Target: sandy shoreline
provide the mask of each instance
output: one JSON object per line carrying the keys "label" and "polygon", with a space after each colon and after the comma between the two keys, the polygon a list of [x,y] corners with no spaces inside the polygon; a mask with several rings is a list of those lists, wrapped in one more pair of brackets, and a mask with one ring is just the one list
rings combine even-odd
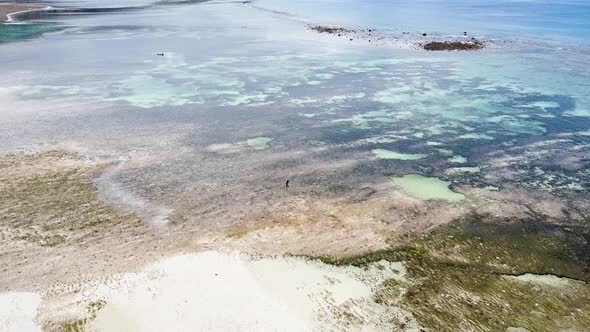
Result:
{"label": "sandy shoreline", "polygon": [[[226,253],[209,251],[166,258],[147,266],[139,272],[115,275],[110,278],[91,283],[75,285],[56,285],[54,292],[46,296],[43,303],[33,302],[39,298],[24,294],[30,307],[38,306],[38,323],[52,321],[70,321],[65,326],[100,331],[108,331],[122,329],[129,331],[159,331],[169,329],[172,322],[175,330],[232,331],[304,331],[355,330],[367,329],[377,331],[387,330],[391,323],[384,320],[382,316],[397,317],[408,324],[412,331],[417,331],[417,324],[411,315],[404,310],[379,304],[372,300],[379,284],[390,279],[405,281],[405,269],[401,263],[383,261],[365,267],[335,267],[316,261],[293,257],[254,257],[238,253]],[[11,324],[31,324],[32,310],[22,310],[21,318]],[[67,293],[76,288],[67,301],[55,301],[54,294]],[[43,325],[44,330],[60,330],[60,325]],[[88,315],[88,303],[97,306],[96,311]],[[86,316],[92,319],[75,321]],[[151,318],[142,319],[147,312]]]}
{"label": "sandy shoreline", "polygon": [[11,21],[10,16],[12,14],[29,11],[38,10],[46,8],[47,7],[39,5],[17,4],[0,4],[0,23],[7,22]]}

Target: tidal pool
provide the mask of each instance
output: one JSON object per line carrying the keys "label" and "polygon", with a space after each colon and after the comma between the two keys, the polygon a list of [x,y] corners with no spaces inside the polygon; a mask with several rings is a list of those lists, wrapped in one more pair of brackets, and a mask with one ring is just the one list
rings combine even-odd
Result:
{"label": "tidal pool", "polygon": [[467,159],[465,157],[457,155],[458,156],[454,156],[448,159],[449,162],[454,163],[466,163],[467,161]]}
{"label": "tidal pool", "polygon": [[445,171],[445,173],[451,175],[465,173],[480,173],[481,171],[480,167],[453,167],[455,168],[450,168]]}
{"label": "tidal pool", "polygon": [[266,149],[270,147],[270,143],[273,139],[274,138],[266,137],[256,137],[258,138],[248,139],[247,142],[248,146],[256,150],[262,150]]}
{"label": "tidal pool", "polygon": [[428,156],[425,154],[409,154],[383,149],[375,149],[371,151],[377,158],[381,159],[385,159],[408,160],[419,160],[424,158]]}
{"label": "tidal pool", "polygon": [[413,197],[425,200],[442,200],[452,202],[459,202],[465,198],[464,194],[457,193],[449,189],[450,181],[444,181],[437,178],[424,176],[416,174],[410,174],[400,177],[392,177],[393,183],[401,188],[406,193]]}

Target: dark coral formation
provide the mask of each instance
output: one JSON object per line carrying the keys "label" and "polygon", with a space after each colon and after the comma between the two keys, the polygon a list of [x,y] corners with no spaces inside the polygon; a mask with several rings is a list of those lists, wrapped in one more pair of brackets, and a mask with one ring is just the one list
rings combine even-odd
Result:
{"label": "dark coral formation", "polygon": [[470,51],[479,50],[485,47],[484,43],[477,40],[473,40],[469,42],[453,41],[433,42],[429,42],[423,45],[423,48],[428,51]]}
{"label": "dark coral formation", "polygon": [[318,25],[316,26],[310,26],[309,28],[314,31],[321,33],[333,34],[344,33],[349,33],[354,31],[352,30],[344,29],[344,28],[325,26]]}
{"label": "dark coral formation", "polygon": [[[330,264],[364,266],[369,263],[383,260],[404,262],[411,281],[405,283],[392,279],[383,284],[374,301],[386,305],[401,306],[413,313],[425,331],[466,331],[471,330],[504,331],[511,327],[522,327],[532,331],[553,331],[565,329],[577,330],[590,324],[590,306],[584,298],[590,295],[589,242],[590,231],[586,217],[557,219],[539,215],[517,220],[505,220],[488,215],[474,214],[453,223],[439,228],[430,233],[410,241],[405,245],[360,256],[345,258],[323,257],[322,261]],[[518,280],[518,276],[529,275],[566,277],[567,286],[546,285]]]}

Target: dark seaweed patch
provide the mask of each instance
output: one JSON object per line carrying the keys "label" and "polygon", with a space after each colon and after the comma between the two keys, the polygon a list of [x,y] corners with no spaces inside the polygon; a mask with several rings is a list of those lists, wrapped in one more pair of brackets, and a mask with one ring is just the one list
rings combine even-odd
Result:
{"label": "dark seaweed patch", "polygon": [[540,117],[536,116],[532,118],[537,121],[542,122],[548,133],[558,133],[575,132],[588,130],[590,127],[590,117],[570,116],[560,116],[552,118]]}
{"label": "dark seaweed patch", "polygon": [[[360,256],[340,258],[326,257],[319,258],[328,264],[365,266],[369,263],[383,260],[404,262],[411,282],[402,285],[398,282],[384,283],[378,291],[375,300],[379,304],[402,306],[411,311],[425,329],[435,331],[468,330],[493,330],[504,331],[509,327],[519,326],[536,331],[553,331],[563,328],[564,319],[574,331],[590,324],[588,297],[590,293],[590,273],[588,267],[590,230],[586,220],[554,220],[531,209],[531,217],[518,220],[504,220],[485,215],[474,214],[449,225],[443,226],[424,236],[416,238],[401,246]],[[563,289],[514,281],[503,275],[521,275],[526,273],[547,274],[584,281]],[[531,316],[531,310],[538,314]]]}
{"label": "dark seaweed patch", "polygon": [[371,133],[369,130],[361,129],[343,125],[338,126],[330,127],[322,129],[320,140],[327,143],[334,144],[338,144],[349,143],[353,142],[370,137]]}
{"label": "dark seaweed patch", "polygon": [[518,108],[518,106],[524,104],[528,104],[538,102],[554,102],[560,106],[554,107],[548,107],[544,109],[553,115],[560,116],[565,112],[575,110],[576,106],[575,99],[569,96],[563,95],[547,95],[534,93],[521,96],[515,97],[510,100],[509,106]]}
{"label": "dark seaweed patch", "polygon": [[438,42],[430,42],[426,43],[422,46],[425,50],[430,51],[472,51],[481,49],[485,47],[485,43],[474,39],[469,42],[450,41]]}

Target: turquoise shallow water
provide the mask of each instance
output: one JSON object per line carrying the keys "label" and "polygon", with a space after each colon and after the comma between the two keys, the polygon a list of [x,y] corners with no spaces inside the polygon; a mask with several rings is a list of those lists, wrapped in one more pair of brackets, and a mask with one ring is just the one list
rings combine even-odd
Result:
{"label": "turquoise shallow water", "polygon": [[10,42],[28,39],[41,36],[45,33],[50,32],[59,31],[61,28],[58,26],[50,24],[2,24],[0,27],[0,43],[5,42]]}
{"label": "turquoise shallow water", "polygon": [[[589,187],[588,163],[590,120],[590,57],[585,42],[587,5],[579,1],[556,4],[470,1],[433,2],[268,2],[262,0],[250,5],[234,2],[215,2],[156,5],[147,8],[77,13],[56,12],[30,18],[32,22],[56,22],[67,29],[20,42],[0,44],[0,70],[12,80],[0,80],[0,149],[4,151],[50,149],[69,149],[93,156],[107,156],[137,162],[132,170],[121,171],[122,187],[175,208],[189,208],[194,200],[188,193],[203,195],[203,201],[230,208],[224,193],[247,203],[249,190],[259,190],[259,203],[266,203],[263,192],[286,174],[301,174],[313,193],[341,194],[382,181],[411,174],[448,181],[450,191],[461,185],[470,188],[501,188],[509,185],[563,195],[583,194]],[[309,23],[373,26],[393,32],[409,29],[451,35],[467,30],[510,40],[500,48],[465,53],[450,52],[430,53],[419,50],[376,46],[319,36],[305,27]],[[479,172],[457,171],[458,167]]]}

